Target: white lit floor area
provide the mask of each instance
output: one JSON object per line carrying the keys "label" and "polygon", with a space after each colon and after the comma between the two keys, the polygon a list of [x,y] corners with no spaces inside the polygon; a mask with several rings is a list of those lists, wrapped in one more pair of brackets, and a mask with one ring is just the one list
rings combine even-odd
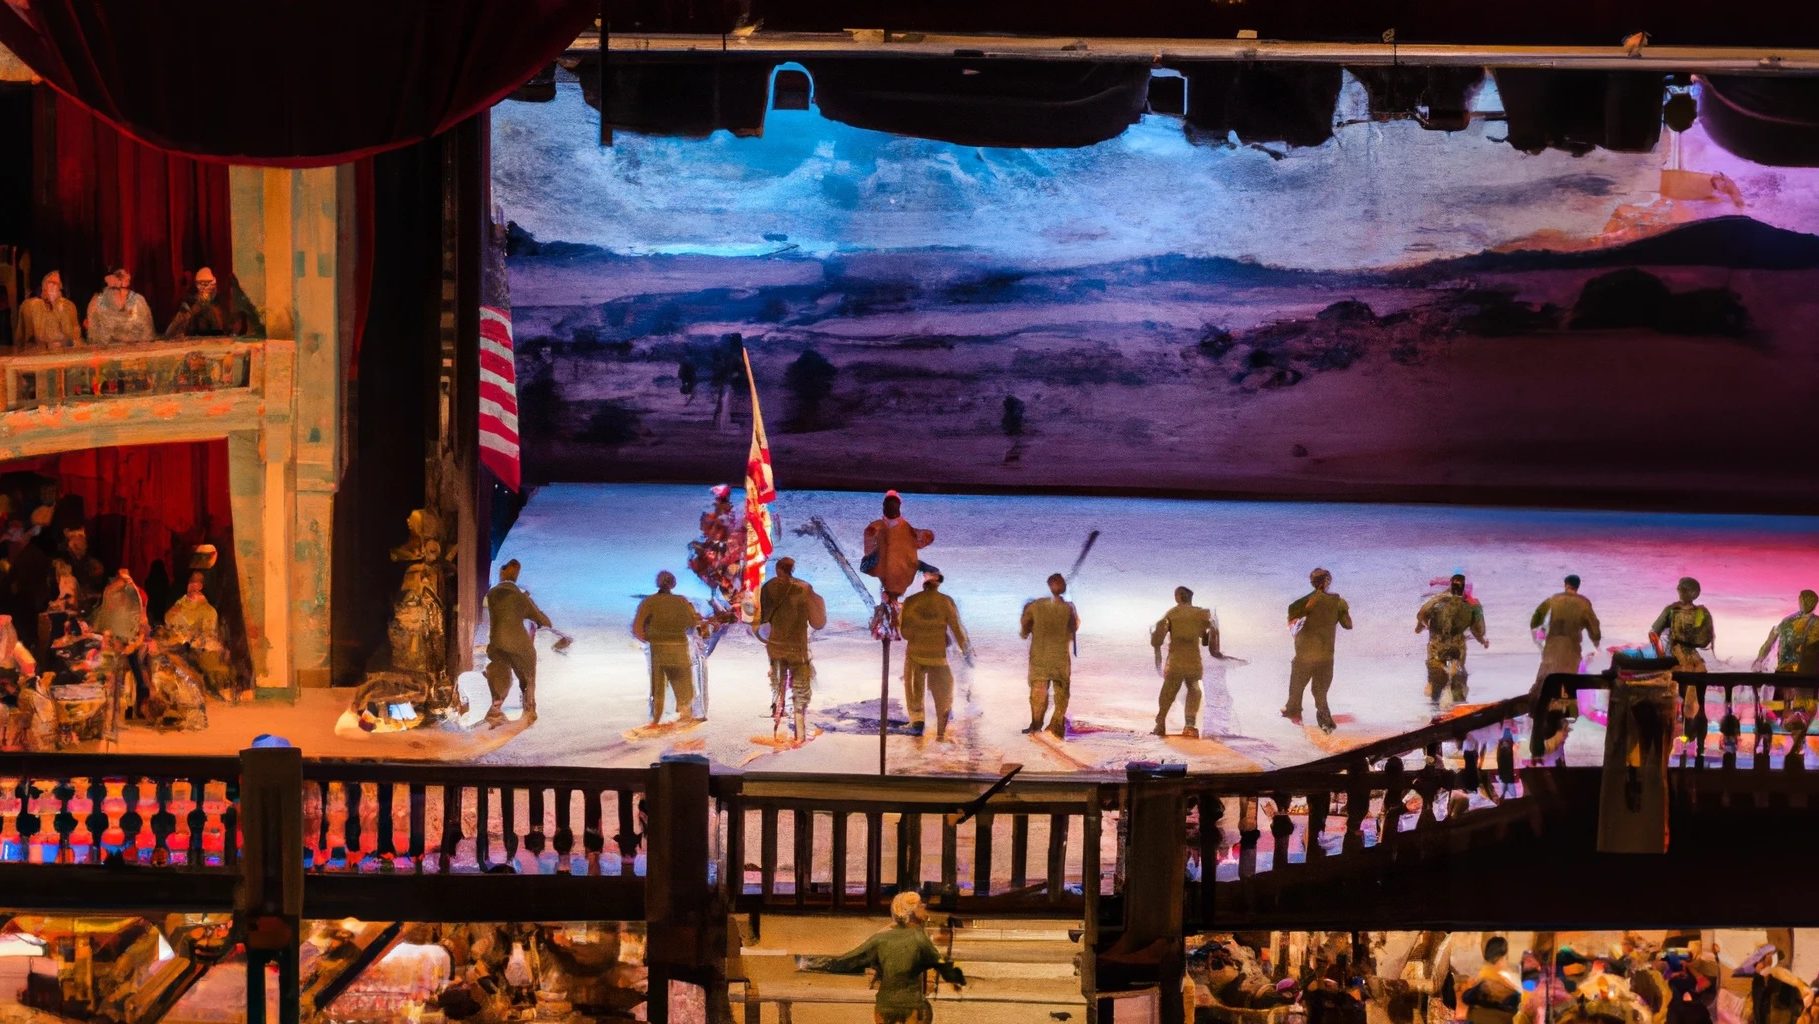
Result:
{"label": "white lit floor area", "polygon": [[[938,536],[923,557],[942,569],[978,652],[973,667],[956,664],[956,722],[949,742],[893,734],[887,752],[890,773],[988,772],[1019,762],[1031,771],[1120,770],[1131,760],[1180,761],[1198,770],[1285,766],[1426,723],[1424,638],[1413,634],[1414,614],[1435,579],[1463,569],[1486,610],[1491,649],[1471,649],[1471,701],[1498,700],[1528,691],[1539,659],[1528,617],[1568,572],[1579,574],[1604,623],[1605,645],[1640,643],[1682,574],[1699,577],[1717,628],[1716,670],[1747,670],[1770,627],[1793,610],[1798,590],[1819,585],[1819,519],[1338,504],[909,494],[905,517]],[[645,656],[628,631],[633,610],[661,568],[676,572],[688,597],[707,597],[683,563],[708,497],[706,485],[557,485],[537,490],[496,558],[523,562],[522,583],[575,645],[559,656],[540,638],[538,722],[443,737],[416,732],[347,739],[372,757],[423,757],[432,747],[510,763],[642,766],[667,751],[697,751],[724,765],[776,771],[877,771],[880,647],[865,631],[868,611],[817,539],[793,532],[811,516],[822,516],[855,559],[864,525],[878,515],[878,494],[786,490],[776,503],[780,554],[796,557],[799,574],[827,598],[830,621],[813,646],[817,674],[810,722],[822,732],[800,750],[772,747],[766,660],[761,643],[735,626],[710,659],[709,722],[649,739],[626,734],[648,718]],[[1047,574],[1067,570],[1094,528],[1102,532],[1070,591],[1083,619],[1072,689],[1073,738],[1061,749],[1019,734],[1028,721],[1025,648],[1016,633],[1022,603],[1042,592]],[[1148,636],[1179,584],[1194,588],[1197,603],[1217,609],[1229,661],[1210,671],[1201,740],[1151,736],[1159,685]],[[1328,567],[1351,607],[1356,629],[1341,633],[1332,702],[1341,724],[1331,737],[1279,718],[1292,650],[1285,612],[1315,566]],[[463,691],[483,707],[485,686],[476,673],[463,678]],[[891,698],[900,702],[900,646],[892,653]],[[1223,683],[1231,711],[1222,717],[1212,694]],[[1178,703],[1169,722],[1179,732],[1183,711]]]}

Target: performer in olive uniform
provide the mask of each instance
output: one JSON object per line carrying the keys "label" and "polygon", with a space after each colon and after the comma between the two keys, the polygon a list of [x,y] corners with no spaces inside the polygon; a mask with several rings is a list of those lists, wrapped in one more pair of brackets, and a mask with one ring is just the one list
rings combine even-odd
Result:
{"label": "performer in olive uniform", "polygon": [[1705,607],[1696,603],[1702,588],[1696,579],[1684,576],[1677,584],[1679,600],[1663,609],[1650,628],[1650,640],[1659,646],[1663,637],[1667,637],[1666,652],[1676,659],[1677,670],[1687,672],[1707,672],[1701,649],[1712,649],[1715,641],[1712,617]]}
{"label": "performer in olive uniform", "polygon": [[693,722],[692,704],[694,699],[693,668],[694,644],[689,634],[700,629],[703,621],[691,601],[673,593],[677,580],[671,572],[661,571],[655,579],[658,592],[643,598],[635,613],[632,626],[633,636],[649,645],[651,726],[660,725],[665,701],[664,688],[666,680],[673,695],[679,722]]}
{"label": "performer in olive uniform", "polygon": [[[1151,640],[1157,669],[1163,679],[1154,731],[1156,736],[1167,736],[1166,719],[1184,685],[1187,691],[1184,736],[1197,739],[1203,697],[1202,678],[1205,670],[1200,648],[1213,645],[1211,611],[1192,605],[1193,592],[1182,585],[1174,590],[1176,603],[1152,629]],[[1163,646],[1166,640],[1168,647],[1167,664],[1163,663]]]}
{"label": "performer in olive uniform", "polygon": [[[1696,603],[1702,587],[1693,577],[1682,577],[1677,584],[1678,601],[1665,607],[1650,627],[1649,639],[1651,643],[1675,659],[1677,671],[1703,674],[1708,669],[1700,650],[1712,648],[1715,642],[1713,621],[1708,609]],[[1704,687],[1689,685],[1682,692],[1684,714],[1690,719],[1703,712]]]}
{"label": "performer in olive uniform", "polygon": [[826,602],[808,583],[793,577],[794,558],[784,557],[776,562],[776,577],[764,584],[759,595],[761,637],[765,642],[771,667],[770,675],[774,717],[780,717],[785,706],[785,690],[789,692],[794,744],[800,746],[807,738],[806,715],[812,693],[814,672],[809,649],[809,629],[819,630],[826,625]]}
{"label": "performer in olive uniform", "polygon": [[925,577],[922,591],[904,600],[901,616],[901,630],[907,643],[904,672],[905,698],[913,734],[920,736],[925,732],[925,691],[932,691],[935,703],[937,740],[944,740],[952,706],[953,676],[946,656],[950,638],[966,657],[971,655],[970,642],[959,618],[955,601],[938,590],[944,576],[937,572]]}
{"label": "performer in olive uniform", "polygon": [[1415,633],[1428,632],[1426,664],[1428,701],[1437,705],[1443,691],[1450,691],[1451,699],[1456,703],[1465,701],[1467,695],[1466,642],[1468,634],[1483,647],[1488,648],[1482,606],[1466,595],[1466,581],[1463,574],[1455,574],[1450,578],[1448,591],[1426,600],[1416,614]]}
{"label": "performer in olive uniform", "polygon": [[1537,672],[1534,691],[1538,694],[1542,683],[1549,675],[1557,673],[1579,673],[1582,658],[1581,635],[1587,637],[1595,649],[1601,640],[1601,627],[1591,602],[1578,592],[1581,581],[1577,574],[1564,577],[1563,591],[1543,601],[1536,609],[1531,619],[1531,630],[1546,630],[1541,662]]}
{"label": "performer in olive uniform", "polygon": [[877,973],[874,1024],[908,1024],[933,1021],[933,1009],[924,994],[925,973],[934,969],[942,979],[958,987],[966,984],[964,973],[949,960],[943,958],[923,929],[925,915],[919,894],[905,891],[892,899],[893,926],[872,936],[857,948],[828,961],[820,968],[831,973],[860,974],[869,969]]}
{"label": "performer in olive uniform", "polygon": [[532,632],[524,626],[527,620],[539,627],[551,628],[550,620],[518,585],[521,564],[515,558],[501,565],[498,584],[488,592],[485,599],[489,623],[489,637],[486,651],[488,662],[484,672],[493,701],[485,717],[489,725],[497,726],[506,722],[503,707],[515,674],[522,692],[523,720],[528,723],[536,719],[535,691],[536,657]]}
{"label": "performer in olive uniform", "polygon": [[1350,631],[1353,627],[1348,604],[1341,596],[1329,592],[1333,573],[1323,568],[1315,568],[1309,577],[1313,590],[1290,604],[1287,614],[1289,626],[1295,629],[1295,654],[1291,666],[1288,701],[1282,712],[1283,716],[1298,724],[1301,720],[1304,693],[1311,682],[1319,727],[1330,734],[1336,727],[1326,698],[1333,680],[1337,628],[1342,627]]}
{"label": "performer in olive uniform", "polygon": [[1798,599],[1799,611],[1785,618],[1773,628],[1761,648],[1753,668],[1759,672],[1764,670],[1771,652],[1776,654],[1775,672],[1819,671],[1819,614],[1814,614],[1819,607],[1819,592],[1809,589],[1801,592]]}
{"label": "performer in olive uniform", "polygon": [[1063,574],[1055,573],[1048,578],[1050,598],[1031,601],[1023,610],[1020,626],[1020,637],[1030,640],[1028,681],[1030,686],[1031,723],[1023,732],[1032,734],[1043,729],[1043,719],[1048,710],[1052,684],[1055,708],[1046,729],[1055,737],[1065,739],[1067,713],[1071,684],[1071,644],[1081,624],[1075,605],[1063,599],[1068,585]]}

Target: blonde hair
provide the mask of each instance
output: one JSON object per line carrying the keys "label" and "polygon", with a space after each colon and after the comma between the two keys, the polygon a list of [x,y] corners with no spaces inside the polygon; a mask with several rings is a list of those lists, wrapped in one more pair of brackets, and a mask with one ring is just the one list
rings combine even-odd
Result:
{"label": "blonde hair", "polygon": [[899,924],[910,924],[922,911],[922,902],[918,893],[912,891],[899,893],[891,901],[891,913],[894,921]]}

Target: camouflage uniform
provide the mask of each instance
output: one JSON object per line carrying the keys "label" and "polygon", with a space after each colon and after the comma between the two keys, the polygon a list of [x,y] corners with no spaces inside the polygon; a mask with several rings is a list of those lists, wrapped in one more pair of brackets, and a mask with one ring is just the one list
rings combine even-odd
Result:
{"label": "camouflage uniform", "polygon": [[1669,651],[1676,661],[1678,670],[1688,672],[1706,672],[1707,668],[1700,650],[1711,647],[1714,641],[1713,623],[1709,612],[1704,606],[1685,602],[1677,602],[1664,608],[1651,627],[1651,631],[1666,638]]}
{"label": "camouflage uniform", "polygon": [[[1417,631],[1425,630],[1428,634],[1426,662],[1427,674],[1426,694],[1430,701],[1438,701],[1443,690],[1449,690],[1454,703],[1466,700],[1468,675],[1465,665],[1468,635],[1482,643],[1485,638],[1485,621],[1481,606],[1469,598],[1449,591],[1431,598],[1418,610],[1416,619]],[[1449,681],[1448,664],[1455,666]]]}
{"label": "camouflage uniform", "polygon": [[1800,672],[1803,654],[1810,659],[1812,650],[1819,649],[1819,615],[1806,612],[1799,612],[1783,619],[1775,628],[1776,646],[1776,672]]}

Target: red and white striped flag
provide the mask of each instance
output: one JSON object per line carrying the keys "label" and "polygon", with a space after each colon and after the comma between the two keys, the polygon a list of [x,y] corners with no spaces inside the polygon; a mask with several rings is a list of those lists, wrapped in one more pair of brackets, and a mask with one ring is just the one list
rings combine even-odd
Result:
{"label": "red and white striped flag", "polygon": [[752,433],[744,481],[745,501],[745,549],[742,584],[753,608],[764,577],[764,567],[773,550],[773,523],[767,507],[776,497],[770,452],[761,413],[755,379],[752,374],[749,354],[742,351],[746,373],[751,387],[752,411]]}
{"label": "red and white striped flag", "polygon": [[511,318],[509,309],[482,305],[480,309],[480,327],[478,437],[482,463],[513,491],[521,491],[521,454]]}

